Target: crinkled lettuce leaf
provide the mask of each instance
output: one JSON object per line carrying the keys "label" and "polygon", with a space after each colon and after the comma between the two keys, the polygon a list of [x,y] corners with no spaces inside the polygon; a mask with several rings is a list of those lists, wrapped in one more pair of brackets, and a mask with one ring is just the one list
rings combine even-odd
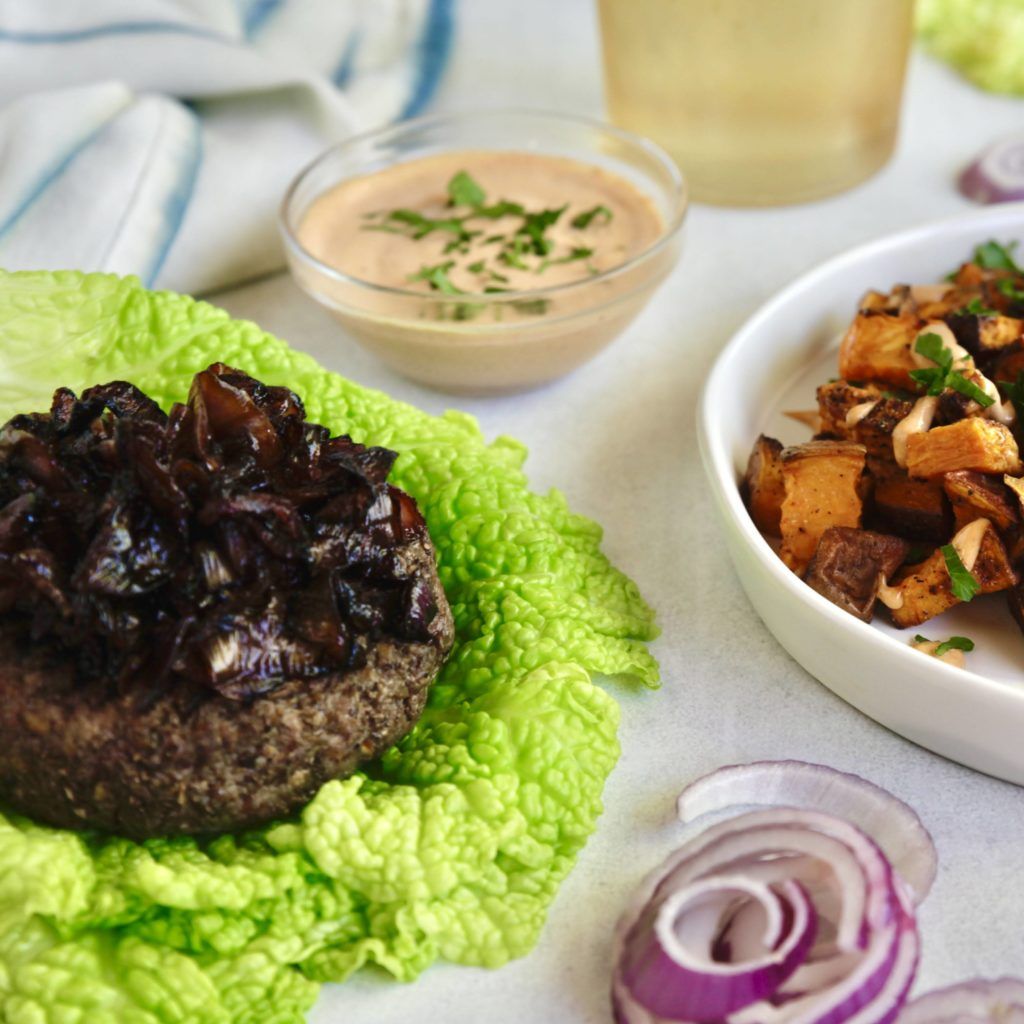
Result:
{"label": "crinkled lettuce leaf", "polygon": [[658,669],[645,645],[655,634],[652,614],[633,584],[601,555],[599,526],[569,511],[560,493],[530,493],[522,469],[526,450],[507,438],[486,444],[472,418],[454,411],[437,418],[344,379],[247,322],[184,296],[146,291],[136,280],[103,275],[0,272],[0,416],[47,408],[53,388],[128,378],[166,405],[185,397],[192,374],[217,360],[301,394],[310,419],[365,442],[390,446],[401,452],[392,479],[416,497],[425,513],[457,625],[457,642],[417,727],[368,773],[326,784],[296,819],[242,836],[134,842],[45,828],[15,816],[0,817],[0,1019],[10,1024],[297,1024],[315,1000],[319,981],[340,981],[370,962],[407,981],[436,959],[496,967],[534,945],[552,898],[600,815],[602,786],[618,755],[616,702],[592,681],[591,673],[625,676],[654,686]]}
{"label": "crinkled lettuce leaf", "polygon": [[918,33],[925,45],[938,56],[954,65],[968,78],[981,87],[992,91],[1023,95],[1024,91],[1024,4],[1019,0],[918,0],[916,11]]}

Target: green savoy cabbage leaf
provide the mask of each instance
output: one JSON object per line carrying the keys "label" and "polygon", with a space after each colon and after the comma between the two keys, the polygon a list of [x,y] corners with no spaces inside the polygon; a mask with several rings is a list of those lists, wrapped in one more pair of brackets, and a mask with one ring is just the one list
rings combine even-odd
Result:
{"label": "green savoy cabbage leaf", "polygon": [[532,494],[521,470],[526,451],[508,438],[485,444],[472,418],[455,412],[436,418],[343,379],[254,326],[184,296],[146,291],[136,280],[99,275],[0,272],[0,420],[20,411],[46,409],[53,388],[128,378],[166,405],[185,397],[192,374],[220,360],[268,382],[290,386],[304,399],[309,418],[365,442],[390,446],[401,452],[392,479],[416,497],[426,516],[457,625],[457,641],[417,728],[367,773],[326,784],[296,819],[242,836],[133,842],[41,827],[17,816],[0,817],[0,1018],[8,1024],[297,1024],[315,1000],[319,981],[341,981],[369,961],[407,981],[436,959],[494,967],[528,951],[535,942],[552,898],[600,815],[602,786],[617,757],[617,704],[591,680],[591,673],[626,676],[655,686],[658,670],[644,643],[655,636],[652,615],[632,582],[612,567],[599,550],[600,528],[570,511],[559,493]]}
{"label": "green savoy cabbage leaf", "polygon": [[918,0],[916,15],[918,33],[927,47],[939,57],[951,63],[976,84],[988,90],[1024,95],[1024,4],[1019,0]]}

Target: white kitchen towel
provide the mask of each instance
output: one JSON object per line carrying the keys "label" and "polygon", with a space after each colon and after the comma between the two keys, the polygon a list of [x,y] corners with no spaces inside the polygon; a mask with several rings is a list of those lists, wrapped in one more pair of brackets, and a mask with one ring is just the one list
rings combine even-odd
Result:
{"label": "white kitchen towel", "polygon": [[357,131],[418,113],[430,99],[443,70],[452,39],[453,0],[0,0],[0,268],[76,269],[138,274],[147,284],[190,292],[209,291],[277,268],[283,259],[276,229],[277,208],[290,178],[322,148]]}

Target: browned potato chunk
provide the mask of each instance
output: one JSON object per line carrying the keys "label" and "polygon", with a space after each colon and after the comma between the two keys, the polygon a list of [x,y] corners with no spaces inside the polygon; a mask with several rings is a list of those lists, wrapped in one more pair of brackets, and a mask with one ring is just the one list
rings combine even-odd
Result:
{"label": "browned potato chunk", "polygon": [[745,476],[741,485],[741,492],[754,523],[761,532],[774,536],[779,536],[781,508],[785,493],[783,480],[781,456],[784,447],[779,441],[762,434],[758,438],[751,452]]}
{"label": "browned potato chunk", "polygon": [[805,579],[810,586],[842,609],[865,621],[870,621],[878,591],[879,577],[887,581],[907,556],[910,545],[900,538],[870,531],[831,526],[823,533]]}
{"label": "browned potato chunk", "polygon": [[[950,578],[943,552],[939,548],[921,563],[908,567],[894,587],[902,597],[901,607],[890,609],[894,623],[901,628],[916,626],[960,603],[952,591]],[[994,527],[987,522],[971,572],[979,584],[981,594],[1009,589],[1016,584],[1017,578],[1010,564],[1006,550]]]}
{"label": "browned potato chunk", "polygon": [[895,297],[890,293],[884,293],[870,288],[859,300],[858,307],[859,312],[881,312],[898,310],[902,300],[903,296]]}
{"label": "browned potato chunk", "polygon": [[998,530],[1005,532],[1018,523],[1018,516],[1016,504],[1007,488],[999,479],[976,472],[963,470],[944,474],[942,486],[952,505],[957,530],[978,518],[988,519]]}
{"label": "browned potato chunk", "polygon": [[976,416],[910,436],[907,443],[907,470],[910,477],[928,478],[963,469],[996,474],[1020,472],[1020,464],[1018,447],[1010,430],[995,421]]}
{"label": "browned potato chunk", "polygon": [[916,368],[911,349],[919,327],[919,319],[915,316],[871,312],[858,314],[848,329],[841,343],[839,362],[840,377],[848,380],[883,383],[913,390],[914,384],[908,373]]}
{"label": "browned potato chunk", "polygon": [[847,424],[847,418],[855,408],[881,399],[881,390],[872,385],[865,387],[856,386],[844,380],[836,380],[819,386],[816,393],[822,432],[848,437],[852,429]]}
{"label": "browned potato chunk", "polygon": [[1024,326],[1024,322],[1016,318],[1000,315],[981,315],[957,312],[946,315],[945,320],[953,332],[959,344],[977,357],[982,357],[1016,345],[1020,341]]}
{"label": "browned potato chunk", "polygon": [[1001,354],[990,363],[986,371],[987,375],[995,382],[1007,381],[1014,382],[1020,373],[1024,372],[1024,350],[1015,349]]}
{"label": "browned potato chunk", "polygon": [[841,380],[822,385],[817,391],[819,412],[825,432],[863,444],[867,450],[868,469],[876,476],[886,475],[891,471],[898,471],[893,454],[892,433],[896,426],[913,408],[914,401],[886,395],[876,386],[858,387]]}
{"label": "browned potato chunk", "polygon": [[950,537],[951,517],[948,503],[939,480],[910,480],[904,471],[897,468],[875,482],[873,496],[873,525],[914,540],[940,542]]}
{"label": "browned potato chunk", "polygon": [[813,556],[823,532],[831,526],[860,527],[863,504],[861,495],[866,453],[863,446],[843,441],[812,441],[801,445],[785,448],[781,455],[785,495],[781,510],[780,528],[782,539],[780,554],[785,564],[801,575]]}

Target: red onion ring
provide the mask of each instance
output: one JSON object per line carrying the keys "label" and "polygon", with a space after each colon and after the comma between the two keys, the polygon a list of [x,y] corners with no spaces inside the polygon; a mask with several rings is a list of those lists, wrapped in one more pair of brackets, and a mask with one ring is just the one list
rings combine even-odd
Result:
{"label": "red onion ring", "polygon": [[685,824],[702,816],[728,810],[733,813],[745,806],[790,806],[823,811],[857,826],[877,842],[896,871],[910,887],[918,904],[927,896],[937,873],[937,854],[929,833],[914,810],[882,788],[856,775],[819,765],[791,760],[787,761],[763,761],[725,767],[699,778],[684,789],[677,801],[678,815]]}
{"label": "red onion ring", "polygon": [[1001,140],[986,148],[959,176],[958,185],[962,194],[976,202],[987,204],[1024,199],[1024,138],[1018,135]]}
{"label": "red onion ring", "polygon": [[[865,781],[823,767],[791,762],[765,762],[723,769],[692,784],[679,799],[684,820],[725,809],[732,800],[746,805],[774,800],[790,805],[740,814],[716,823],[689,841],[644,881],[617,925],[612,1001],[618,1024],[661,1024],[670,1020],[740,1024],[890,1024],[900,1012],[916,972],[919,944],[914,912],[915,896],[923,896],[934,877],[934,847],[916,815],[896,798]],[[848,808],[855,819],[881,822],[887,840],[916,879],[913,891],[867,831],[840,816]],[[909,829],[902,844],[890,830]],[[836,814],[816,809],[825,804]]]}
{"label": "red onion ring", "polygon": [[1024,1020],[1024,981],[1012,978],[1003,978],[995,980],[976,979],[933,991],[909,1003],[899,1017],[898,1024],[1022,1024]]}

